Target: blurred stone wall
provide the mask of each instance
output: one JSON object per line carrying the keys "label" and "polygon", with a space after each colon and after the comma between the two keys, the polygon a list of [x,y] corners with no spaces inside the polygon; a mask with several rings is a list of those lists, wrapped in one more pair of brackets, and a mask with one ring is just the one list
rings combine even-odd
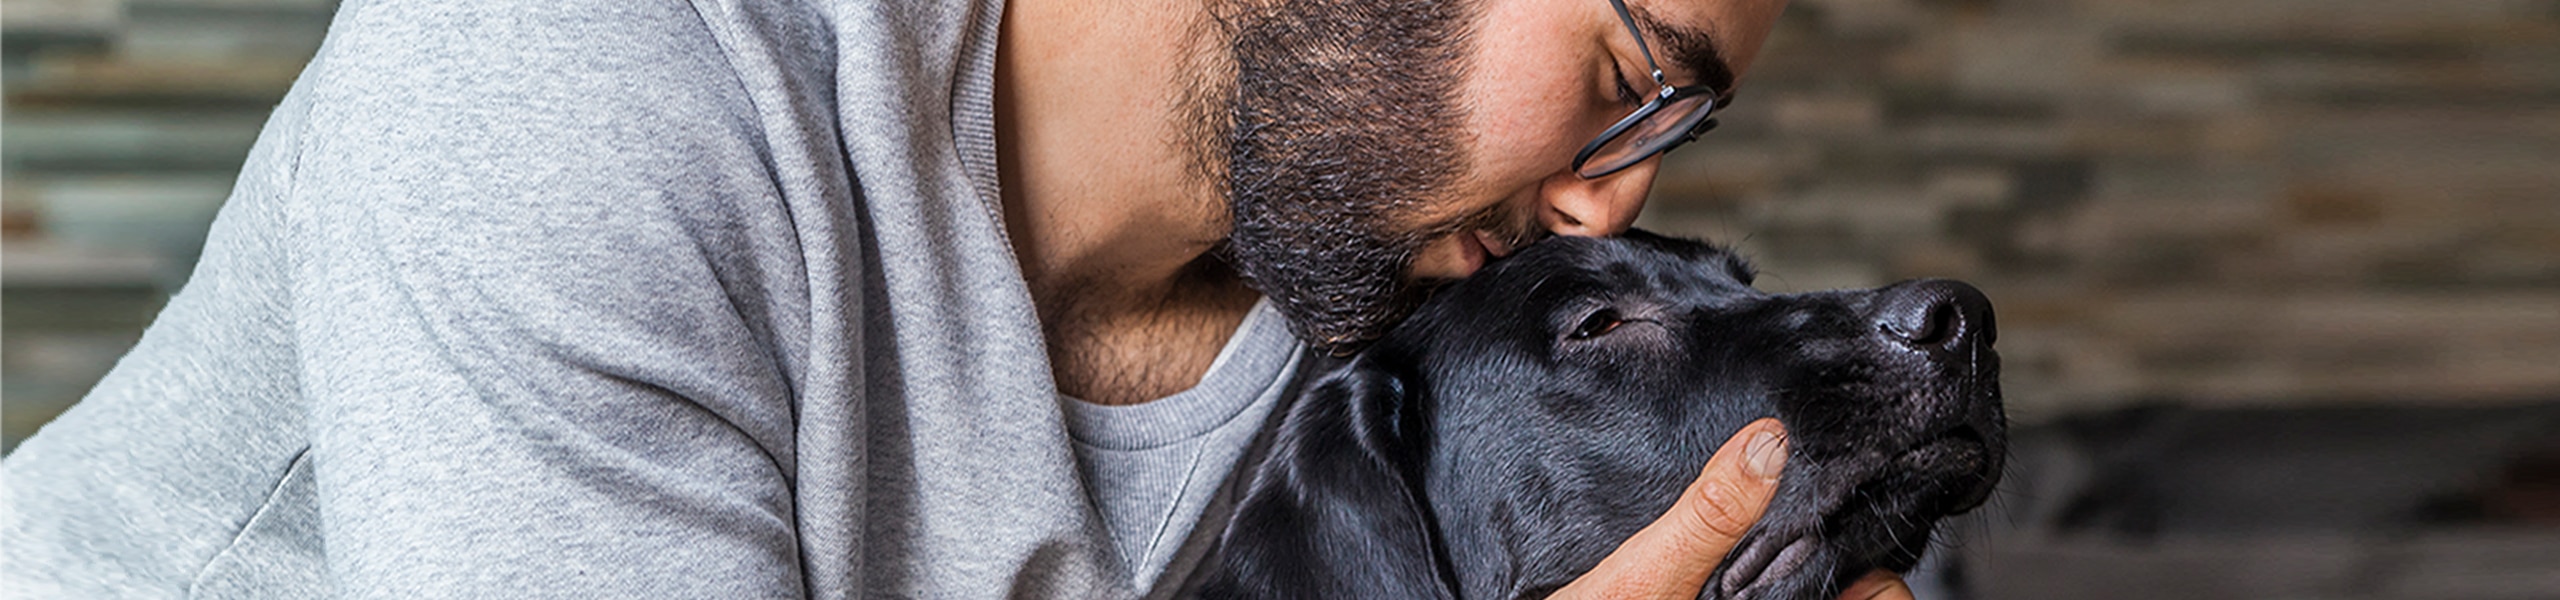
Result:
{"label": "blurred stone wall", "polygon": [[1958,277],[1981,285],[1996,301],[2012,416],[2027,421],[2142,402],[2253,406],[2349,403],[2495,404],[2560,400],[2560,0],[1797,0],[1718,131],[1668,158],[1642,226],[1734,243],[1759,259],[1768,289],[1871,286],[1911,277]]}
{"label": "blurred stone wall", "polygon": [[139,339],[141,331],[190,271],[207,229],[269,113],[321,42],[337,0],[0,0],[0,84],[6,99],[0,107],[0,449],[9,448],[80,398]]}

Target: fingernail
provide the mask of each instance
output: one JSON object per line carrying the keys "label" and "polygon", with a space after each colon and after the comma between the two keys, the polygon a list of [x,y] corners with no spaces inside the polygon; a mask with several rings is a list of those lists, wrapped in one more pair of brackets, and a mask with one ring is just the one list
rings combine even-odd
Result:
{"label": "fingernail", "polygon": [[1747,462],[1752,473],[1772,482],[1778,478],[1783,468],[1787,455],[1786,449],[1787,440],[1783,432],[1762,431],[1754,434],[1746,449]]}

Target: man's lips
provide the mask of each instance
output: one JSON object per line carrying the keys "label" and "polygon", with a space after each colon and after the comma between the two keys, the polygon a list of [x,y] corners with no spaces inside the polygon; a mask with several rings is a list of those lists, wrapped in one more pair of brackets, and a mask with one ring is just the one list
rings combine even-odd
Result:
{"label": "man's lips", "polygon": [[1514,249],[1497,235],[1481,230],[1472,230],[1455,235],[1459,246],[1459,277],[1470,276],[1491,260],[1508,256]]}
{"label": "man's lips", "polygon": [[1458,248],[1456,279],[1471,276],[1490,260],[1490,252],[1484,245],[1479,235],[1468,233],[1456,235]]}
{"label": "man's lips", "polygon": [[1515,250],[1511,245],[1510,241],[1489,231],[1481,230],[1475,230],[1471,232],[1477,247],[1487,255],[1493,258],[1506,257]]}
{"label": "man's lips", "polygon": [[1469,277],[1490,261],[1513,254],[1516,250],[1514,243],[1499,234],[1478,230],[1461,230],[1437,239],[1413,266],[1412,276],[1418,279],[1437,280],[1453,280]]}

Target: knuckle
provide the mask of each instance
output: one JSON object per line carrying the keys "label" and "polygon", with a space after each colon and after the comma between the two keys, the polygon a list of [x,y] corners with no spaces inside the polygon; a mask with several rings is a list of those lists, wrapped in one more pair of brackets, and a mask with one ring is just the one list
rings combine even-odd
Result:
{"label": "knuckle", "polygon": [[1724,481],[1710,481],[1693,487],[1693,509],[1687,512],[1698,532],[1712,535],[1723,540],[1737,539],[1758,520],[1761,508],[1751,495]]}

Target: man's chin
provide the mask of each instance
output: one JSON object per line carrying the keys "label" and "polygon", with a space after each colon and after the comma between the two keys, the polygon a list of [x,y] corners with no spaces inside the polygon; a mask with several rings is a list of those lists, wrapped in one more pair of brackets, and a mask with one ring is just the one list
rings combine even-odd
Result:
{"label": "man's chin", "polygon": [[1303,303],[1298,304],[1301,308],[1293,311],[1285,298],[1272,297],[1288,319],[1293,330],[1305,342],[1336,355],[1345,355],[1354,352],[1383,337],[1388,330],[1410,314],[1408,303],[1393,303],[1354,307],[1334,307],[1311,310]]}
{"label": "man's chin", "polygon": [[1339,355],[1349,354],[1384,336],[1386,332],[1404,319],[1434,285],[1399,281],[1390,287],[1370,294],[1336,294],[1323,291],[1335,286],[1257,286],[1288,321],[1293,331],[1302,340],[1320,349]]}

